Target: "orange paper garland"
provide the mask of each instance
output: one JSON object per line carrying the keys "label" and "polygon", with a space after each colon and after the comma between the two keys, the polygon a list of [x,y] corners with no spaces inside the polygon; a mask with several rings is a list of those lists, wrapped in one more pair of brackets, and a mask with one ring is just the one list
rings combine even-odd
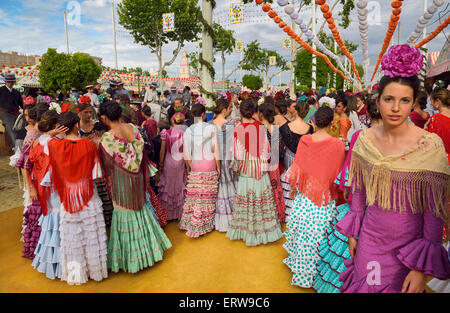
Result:
{"label": "orange paper garland", "polygon": [[327,21],[330,29],[343,54],[350,60],[352,67],[353,70],[356,75],[358,80],[362,84],[360,77],[355,65],[353,57],[348,51],[343,40],[342,39],[339,32],[337,28],[334,20],[332,16],[332,13],[329,6],[326,2],[326,0],[316,0],[316,4],[320,5],[320,8],[322,12],[324,17]]}
{"label": "orange paper garland", "polygon": [[351,79],[345,76],[343,72],[336,68],[331,62],[325,54],[319,52],[314,49],[300,38],[300,36],[295,33],[278,15],[273,16],[272,10],[270,4],[266,3],[262,6],[263,11],[268,13],[269,15],[279,26],[281,28],[291,37],[295,40],[304,48],[309,52],[325,60],[325,61],[330,67],[334,71],[338,73],[345,79],[351,81]]}
{"label": "orange paper garland", "polygon": [[422,46],[430,41],[436,37],[441,31],[447,27],[450,22],[450,16],[447,16],[447,17],[444,22],[443,22],[437,26],[435,30],[425,38],[420,41],[415,47],[418,48],[422,47]]}
{"label": "orange paper garland", "polygon": [[386,33],[383,45],[379,55],[377,61],[373,74],[371,78],[371,82],[372,82],[374,78],[382,59],[382,58],[386,51],[388,47],[392,37],[394,33],[399,20],[399,16],[401,12],[401,9],[402,1],[398,0],[395,0],[391,2],[392,10],[392,14],[389,23],[389,27]]}

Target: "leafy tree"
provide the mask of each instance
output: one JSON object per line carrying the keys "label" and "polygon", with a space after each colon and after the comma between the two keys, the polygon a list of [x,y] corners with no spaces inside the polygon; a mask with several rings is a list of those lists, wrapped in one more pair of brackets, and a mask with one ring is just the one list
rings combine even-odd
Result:
{"label": "leafy tree", "polygon": [[[162,71],[174,62],[185,42],[197,41],[202,29],[199,17],[201,13],[197,0],[123,0],[118,6],[119,24],[129,30],[135,42],[143,45],[149,47],[151,52],[156,54],[159,64],[158,76],[163,77]],[[175,31],[164,33],[162,18],[163,14],[172,12],[175,14]],[[170,42],[176,42],[177,46],[171,59],[163,63],[163,58],[162,47]]]}
{"label": "leafy tree", "polygon": [[78,52],[72,55],[72,58],[74,65],[75,74],[72,78],[72,86],[80,90],[85,88],[86,85],[95,83],[101,74],[102,70],[100,66],[96,63],[92,57],[87,54]]}
{"label": "leafy tree", "polygon": [[256,75],[247,74],[243,76],[242,80],[242,84],[248,88],[252,90],[259,90],[263,85],[263,83],[262,78]]}
{"label": "leafy tree", "polygon": [[[265,78],[264,81],[265,89],[268,83],[272,80],[273,77],[288,69],[287,64],[283,57],[273,50],[269,50],[264,48],[259,48],[259,43],[255,40],[248,45],[244,50],[244,57],[241,63],[242,69],[246,70],[262,72]],[[268,74],[271,67],[269,64],[269,59],[272,55],[276,57],[276,63],[275,68],[279,68],[278,72],[274,74],[269,78]]]}
{"label": "leafy tree", "polygon": [[40,69],[39,78],[40,83],[44,90],[50,93],[54,93],[58,87],[61,88],[62,92],[65,93],[72,87],[72,83],[73,77],[76,72],[74,63],[70,55],[63,53],[59,53],[53,48],[49,48],[45,54],[43,54],[39,68]]}
{"label": "leafy tree", "polygon": [[[218,23],[214,23],[213,27],[215,35],[215,39],[214,52],[220,52],[221,56],[222,64],[222,82],[225,82],[225,54],[229,54],[233,52],[235,45],[236,40],[233,35],[234,35],[234,31],[225,29]],[[225,88],[225,84],[223,84],[223,91]]]}

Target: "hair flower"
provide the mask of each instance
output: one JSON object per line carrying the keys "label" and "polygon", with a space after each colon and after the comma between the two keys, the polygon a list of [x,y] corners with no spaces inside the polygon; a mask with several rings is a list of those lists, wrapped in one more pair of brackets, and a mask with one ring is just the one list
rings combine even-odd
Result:
{"label": "hair flower", "polygon": [[392,78],[399,77],[410,77],[418,74],[423,66],[423,56],[420,52],[418,48],[405,44],[401,45],[392,46],[389,50],[387,54],[383,56],[381,63],[381,68],[384,72],[384,74]]}

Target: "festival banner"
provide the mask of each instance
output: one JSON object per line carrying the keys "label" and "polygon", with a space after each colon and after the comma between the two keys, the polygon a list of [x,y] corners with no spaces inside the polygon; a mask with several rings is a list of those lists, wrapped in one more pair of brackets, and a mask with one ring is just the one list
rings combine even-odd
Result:
{"label": "festival banner", "polygon": [[244,41],[242,40],[238,40],[237,42],[236,40],[235,47],[235,52],[238,53],[242,53],[244,49]]}
{"label": "festival banner", "polygon": [[284,37],[283,39],[282,46],[282,50],[290,50],[291,48],[291,42],[292,42],[290,37]]}
{"label": "festival banner", "polygon": [[244,23],[244,2],[236,2],[230,4],[230,24],[233,24]]}
{"label": "festival banner", "polygon": [[269,65],[271,66],[275,66],[276,64],[276,56],[270,56],[269,59]]}
{"label": "festival banner", "polygon": [[163,14],[163,31],[164,33],[168,32],[172,32],[175,30],[174,17],[174,13],[165,13],[167,14]]}

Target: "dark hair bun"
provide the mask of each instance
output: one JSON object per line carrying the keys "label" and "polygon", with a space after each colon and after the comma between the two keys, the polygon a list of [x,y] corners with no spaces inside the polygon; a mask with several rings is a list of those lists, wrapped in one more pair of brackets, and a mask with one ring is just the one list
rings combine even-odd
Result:
{"label": "dark hair bun", "polygon": [[109,120],[114,121],[118,121],[122,114],[122,109],[118,103],[114,101],[105,101],[107,102],[103,102],[100,106],[100,116],[106,116]]}
{"label": "dark hair bun", "polygon": [[38,128],[41,132],[45,133],[55,128],[57,123],[58,123],[59,115],[55,110],[47,110],[46,112],[42,114],[41,118],[38,124]]}
{"label": "dark hair bun", "polygon": [[59,124],[68,128],[68,131],[65,133],[70,133],[73,129],[76,124],[80,122],[80,118],[79,118],[78,114],[71,112],[67,112],[59,116],[58,124]]}
{"label": "dark hair bun", "polygon": [[326,106],[321,106],[316,112],[314,116],[315,122],[318,128],[324,128],[329,126],[333,120],[334,118],[334,113],[332,109]]}
{"label": "dark hair bun", "polygon": [[255,112],[255,106],[253,101],[249,99],[246,99],[245,101],[244,99],[240,105],[240,112],[243,117],[248,119],[252,118],[252,117]]}
{"label": "dark hair bun", "polygon": [[258,112],[262,113],[264,117],[264,119],[268,121],[269,123],[273,123],[274,122],[274,118],[276,114],[275,110],[273,105],[269,103],[262,103],[258,108]]}
{"label": "dark hair bun", "polygon": [[228,108],[230,103],[228,100],[221,98],[216,101],[216,104],[214,108],[213,109],[213,113],[217,115],[220,114],[223,110]]}

